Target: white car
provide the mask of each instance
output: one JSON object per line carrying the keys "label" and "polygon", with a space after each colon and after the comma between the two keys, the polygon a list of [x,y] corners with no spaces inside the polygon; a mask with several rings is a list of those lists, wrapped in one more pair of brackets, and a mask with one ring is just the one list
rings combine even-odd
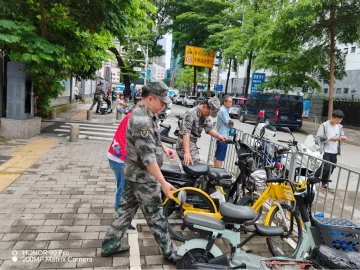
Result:
{"label": "white car", "polygon": [[182,104],[182,102],[185,97],[185,95],[181,94],[179,95],[178,96],[174,98],[174,103],[177,104]]}
{"label": "white car", "polygon": [[183,100],[183,106],[188,107],[193,107],[195,106],[197,101],[197,97],[195,96],[188,96],[187,98]]}

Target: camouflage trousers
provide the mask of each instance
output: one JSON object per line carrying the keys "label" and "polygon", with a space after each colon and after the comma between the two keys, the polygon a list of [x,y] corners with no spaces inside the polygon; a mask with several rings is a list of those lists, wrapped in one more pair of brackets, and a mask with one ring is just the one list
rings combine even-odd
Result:
{"label": "camouflage trousers", "polygon": [[[194,163],[199,163],[200,161],[200,157],[198,148],[196,143],[190,141],[190,152],[192,159]],[[181,161],[185,160],[184,159],[184,155],[183,140],[178,138],[176,146],[176,150],[177,154]]]}
{"label": "camouflage trousers", "polygon": [[139,207],[141,210],[151,231],[155,238],[163,253],[165,258],[170,259],[176,258],[177,248],[174,242],[170,238],[168,227],[168,222],[163,213],[161,194],[161,187],[157,182],[139,183],[125,180],[125,185],[120,205],[115,210],[111,224],[102,243],[102,251],[117,250],[121,244],[120,243]]}

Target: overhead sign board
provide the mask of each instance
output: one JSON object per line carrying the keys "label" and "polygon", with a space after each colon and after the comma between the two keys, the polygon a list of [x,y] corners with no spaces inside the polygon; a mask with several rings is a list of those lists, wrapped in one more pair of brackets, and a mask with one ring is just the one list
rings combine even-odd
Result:
{"label": "overhead sign board", "polygon": [[216,85],[214,90],[217,91],[221,92],[222,90],[223,92],[223,85]]}
{"label": "overhead sign board", "polygon": [[204,67],[209,68],[213,68],[214,62],[215,52],[216,51],[212,50],[209,51],[204,48],[194,46],[190,46],[186,45],[185,50],[184,64],[186,65]]}
{"label": "overhead sign board", "polygon": [[252,76],[251,93],[255,93],[264,90],[262,89],[258,89],[258,86],[263,83],[265,82],[265,78],[266,74],[264,73],[253,73]]}

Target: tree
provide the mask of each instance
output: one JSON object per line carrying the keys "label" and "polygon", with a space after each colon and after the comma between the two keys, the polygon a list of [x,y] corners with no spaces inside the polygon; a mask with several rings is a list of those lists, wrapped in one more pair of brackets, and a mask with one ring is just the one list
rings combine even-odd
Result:
{"label": "tree", "polygon": [[[193,87],[194,82],[193,79],[193,67],[187,67],[179,70],[179,75],[177,78],[175,85],[176,88],[179,88],[182,93],[191,91]],[[205,74],[203,72],[199,72],[197,75],[197,83],[201,83],[204,84],[207,82]]]}
{"label": "tree", "polygon": [[[184,0],[186,1],[169,0],[171,8],[169,8],[169,14],[172,20],[172,24],[169,26],[173,33],[174,51],[175,54],[180,55],[181,62],[184,62],[184,58],[185,46],[188,45],[204,47],[204,46],[208,49],[220,49],[216,44],[211,44],[211,48],[207,42],[211,34],[215,34],[222,26],[221,22],[223,19],[224,11],[231,5],[232,1],[212,0]],[[202,72],[204,68],[194,67],[194,81],[200,81],[195,77],[198,71]],[[194,86],[197,83],[193,83]]]}
{"label": "tree", "polygon": [[[302,48],[311,52],[306,59],[310,62],[312,57],[320,58],[324,66],[319,65],[318,74],[325,79],[329,81],[329,97],[328,116],[331,117],[333,109],[334,91],[334,86],[335,78],[341,79],[345,74],[345,63],[344,56],[337,48],[336,44],[347,44],[357,42],[360,38],[360,2],[356,0],[344,0],[340,1],[334,0],[300,0],[296,3],[291,5],[285,5],[276,18],[276,22],[273,31],[272,37],[277,39],[277,44],[283,44],[282,53],[288,48],[297,48],[298,52]],[[322,60],[327,59],[326,63]]]}

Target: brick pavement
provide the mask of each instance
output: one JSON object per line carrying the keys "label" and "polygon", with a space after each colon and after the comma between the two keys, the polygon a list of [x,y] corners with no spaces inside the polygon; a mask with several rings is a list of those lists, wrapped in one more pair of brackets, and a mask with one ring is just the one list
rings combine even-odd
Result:
{"label": "brick pavement", "polygon": [[[124,243],[129,243],[132,247],[130,253],[121,254],[106,258],[100,256],[101,243],[112,217],[115,192],[115,183],[113,174],[108,165],[107,154],[108,142],[83,140],[76,143],[69,143],[62,139],[58,144],[51,149],[9,186],[0,193],[0,269],[101,269],[105,268],[114,269],[174,269],[174,265],[163,260],[161,253],[143,218],[141,213],[136,214],[135,220],[139,233],[127,235],[123,240]],[[260,238],[252,241],[245,248],[250,248],[264,256],[270,256],[264,243],[266,239]],[[219,238],[218,243],[223,252],[229,252],[229,247]],[[42,250],[48,254],[30,255],[32,250]],[[41,261],[41,256],[48,259]],[[16,252],[17,261],[13,258]]]}

